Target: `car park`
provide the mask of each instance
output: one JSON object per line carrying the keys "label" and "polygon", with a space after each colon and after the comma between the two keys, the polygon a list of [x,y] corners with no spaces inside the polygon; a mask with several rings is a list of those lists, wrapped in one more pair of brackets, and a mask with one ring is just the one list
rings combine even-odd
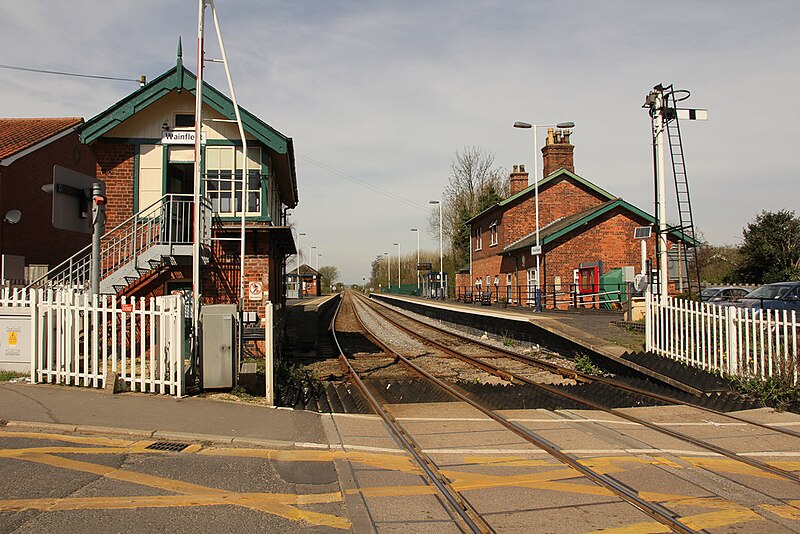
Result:
{"label": "car park", "polygon": [[717,286],[713,287],[708,287],[701,290],[700,295],[701,301],[711,303],[720,304],[736,302],[747,294],[749,290],[741,287],[725,286]]}
{"label": "car park", "polygon": [[800,311],[800,281],[784,282],[768,284],[762,286],[752,291],[739,300],[737,304],[741,307],[761,309],[793,310]]}

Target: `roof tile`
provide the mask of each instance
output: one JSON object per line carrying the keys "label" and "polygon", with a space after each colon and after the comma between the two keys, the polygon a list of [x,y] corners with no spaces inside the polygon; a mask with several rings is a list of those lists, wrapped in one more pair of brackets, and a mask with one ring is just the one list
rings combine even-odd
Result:
{"label": "roof tile", "polygon": [[83,122],[81,117],[69,117],[67,118],[0,118],[0,159],[7,158],[34,145]]}

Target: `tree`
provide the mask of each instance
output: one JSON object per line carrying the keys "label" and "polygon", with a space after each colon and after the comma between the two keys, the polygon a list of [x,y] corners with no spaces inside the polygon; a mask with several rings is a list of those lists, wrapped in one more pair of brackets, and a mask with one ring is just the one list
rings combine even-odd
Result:
{"label": "tree", "polygon": [[[463,223],[506,196],[508,192],[508,181],[502,168],[494,166],[495,156],[478,147],[466,147],[456,152],[451,163],[451,170],[448,182],[443,191],[442,210],[443,246],[447,250],[455,268],[465,266],[469,260],[470,231]],[[429,231],[438,241],[439,229],[439,212],[434,208],[429,219]]]}
{"label": "tree", "polygon": [[738,282],[737,277],[737,270],[741,260],[741,256],[737,247],[731,245],[715,246],[707,244],[703,244],[703,246],[697,248],[700,263],[701,277],[702,281],[714,284]]}
{"label": "tree", "polygon": [[339,272],[337,267],[333,266],[322,266],[319,268],[319,272],[322,278],[324,286],[323,287],[323,291],[336,283],[339,278]]}
{"label": "tree", "polygon": [[796,217],[793,211],[782,210],[777,212],[762,211],[743,231],[743,243],[739,248],[741,262],[736,272],[738,279],[746,283],[758,284],[794,280],[800,280],[800,218]]}

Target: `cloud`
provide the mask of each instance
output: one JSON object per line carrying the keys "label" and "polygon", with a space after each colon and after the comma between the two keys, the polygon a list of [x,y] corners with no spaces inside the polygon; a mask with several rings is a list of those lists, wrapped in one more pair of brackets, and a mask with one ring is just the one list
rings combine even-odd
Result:
{"label": "cloud", "polygon": [[[641,106],[646,93],[658,82],[692,90],[690,106],[710,108],[709,122],[681,124],[695,218],[706,237],[716,244],[736,242],[747,222],[761,210],[793,209],[799,196],[794,159],[798,110],[793,93],[798,81],[797,56],[800,44],[796,27],[800,5],[793,1],[711,3],[698,1],[674,1],[668,10],[640,2],[416,1],[396,2],[216,0],[239,101],[246,108],[294,139],[297,152],[423,205],[441,194],[455,150],[474,145],[495,153],[500,166],[531,162],[534,152],[531,133],[510,128],[514,120],[542,123],[571,120],[577,124],[573,138],[577,173],[646,210],[652,211],[652,161],[648,116]],[[4,29],[0,37],[5,63],[105,75],[153,78],[173,65],[178,35],[183,37],[184,63],[195,70],[196,3],[169,1],[112,2],[32,0],[0,6]],[[324,255],[321,259],[338,267],[345,281],[359,281],[368,273],[371,260],[400,239],[404,253],[417,247],[410,227],[426,228],[427,214],[298,158],[300,204],[294,215],[298,226]],[[95,115],[136,88],[132,84],[59,78],[0,70],[0,115]],[[219,89],[227,88],[221,66],[208,65],[206,75]],[[207,16],[209,57],[218,57],[212,23]],[[438,248],[437,236],[422,234],[422,248]]]}

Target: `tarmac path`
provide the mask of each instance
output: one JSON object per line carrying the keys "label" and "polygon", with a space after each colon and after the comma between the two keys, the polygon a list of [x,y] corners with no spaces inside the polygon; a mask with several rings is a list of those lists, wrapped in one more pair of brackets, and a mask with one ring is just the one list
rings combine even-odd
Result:
{"label": "tarmac path", "polygon": [[[0,532],[152,531],[159,532],[309,531],[314,532],[455,532],[454,525],[438,504],[433,488],[424,484],[420,470],[393,442],[380,420],[370,415],[322,415],[200,399],[177,400],[137,394],[108,395],[94,391],[54,386],[0,383],[0,493]],[[645,492],[648,498],[680,513],[687,525],[712,532],[800,532],[800,487],[725,458],[665,441],[657,444],[646,429],[590,411],[515,410],[503,413],[510,419],[557,439],[582,462]],[[509,440],[486,419],[465,413],[456,403],[392,404],[393,413],[416,437],[458,490],[475,503],[497,532],[583,532],[605,529],[612,532],[661,532],[664,528],[601,488],[581,480],[573,472],[528,444]],[[680,407],[660,408],[652,415],[662,424],[689,429],[787,470],[800,471],[800,440],[790,436],[770,437],[739,424],[699,419]],[[746,416],[795,428],[800,424],[799,416],[759,409]],[[147,447],[164,441],[187,445],[178,452],[153,450]]]}

